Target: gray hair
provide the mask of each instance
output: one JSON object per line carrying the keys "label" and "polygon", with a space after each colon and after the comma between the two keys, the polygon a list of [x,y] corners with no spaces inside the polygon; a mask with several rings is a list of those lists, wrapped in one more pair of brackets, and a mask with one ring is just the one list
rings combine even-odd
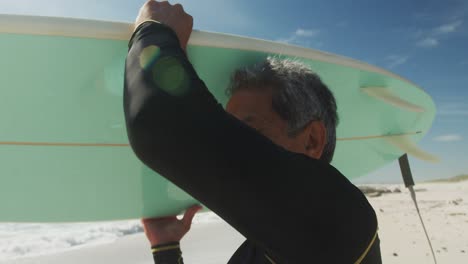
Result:
{"label": "gray hair", "polygon": [[319,120],[324,123],[327,133],[327,141],[320,159],[330,163],[333,157],[336,144],[336,127],[338,123],[337,105],[333,94],[321,80],[319,76],[315,73],[306,65],[298,61],[290,59],[282,59],[274,57],[268,57],[262,63],[236,70],[231,78],[231,83],[226,92],[230,96],[239,90],[252,89],[260,90],[271,89],[272,93],[272,106],[274,111],[283,119],[288,122],[288,133],[290,137],[294,137],[299,132],[303,130],[310,122]]}

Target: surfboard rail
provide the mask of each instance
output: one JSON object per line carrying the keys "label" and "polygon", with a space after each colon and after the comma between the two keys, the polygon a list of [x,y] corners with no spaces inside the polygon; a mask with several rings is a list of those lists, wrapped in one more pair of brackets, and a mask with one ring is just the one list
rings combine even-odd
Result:
{"label": "surfboard rail", "polygon": [[[124,40],[129,40],[134,30],[134,25],[131,23],[59,17],[35,16],[0,14],[0,33],[25,34],[53,36],[90,38],[97,39]],[[296,57],[300,57],[344,66],[351,67],[365,71],[379,73],[411,84],[419,89],[423,90],[418,85],[403,77],[383,69],[364,62],[347,57],[326,52],[284,43],[277,42],[255,38],[249,38],[230,34],[218,33],[196,30],[194,30],[189,41],[189,45],[214,47],[240,50],[255,51],[278,54]]]}

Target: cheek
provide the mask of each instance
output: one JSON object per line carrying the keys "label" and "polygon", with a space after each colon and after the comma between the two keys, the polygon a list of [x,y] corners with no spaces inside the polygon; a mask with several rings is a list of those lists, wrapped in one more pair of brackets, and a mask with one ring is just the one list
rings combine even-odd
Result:
{"label": "cheek", "polygon": [[292,152],[301,153],[303,153],[305,149],[304,144],[302,144],[302,142],[296,138],[288,138],[288,147],[287,149]]}
{"label": "cheek", "polygon": [[267,137],[276,144],[288,150],[292,150],[290,149],[295,146],[295,141],[288,137],[286,132],[281,129],[269,129],[261,131],[262,134]]}
{"label": "cheek", "polygon": [[287,133],[287,129],[282,131],[271,131],[271,135],[264,135],[270,138],[274,143],[284,148],[289,151],[299,153],[303,153],[304,151],[304,146],[303,141],[301,137],[289,137]]}

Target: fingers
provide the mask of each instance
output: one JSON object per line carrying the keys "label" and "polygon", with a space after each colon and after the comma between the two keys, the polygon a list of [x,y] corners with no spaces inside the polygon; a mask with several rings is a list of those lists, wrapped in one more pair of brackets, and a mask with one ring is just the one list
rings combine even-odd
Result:
{"label": "fingers", "polygon": [[174,8],[180,9],[181,11],[185,12],[183,6],[179,3],[178,3],[174,5]]}
{"label": "fingers", "polygon": [[150,239],[151,235],[148,229],[148,226],[147,219],[141,219],[141,224],[142,222],[144,232],[147,238]]}
{"label": "fingers", "polygon": [[144,218],[146,219],[141,219],[141,224],[142,224],[145,231],[146,231],[146,230],[148,226],[151,222],[151,219],[149,218]]}
{"label": "fingers", "polygon": [[161,6],[167,6],[165,7],[170,6],[172,5],[167,1],[158,1],[160,2],[156,2]]}
{"label": "fingers", "polygon": [[159,3],[154,0],[149,0],[142,6],[149,6],[154,5]]}
{"label": "fingers", "polygon": [[187,209],[181,221],[183,222],[184,226],[188,229],[190,229],[192,221],[195,215],[202,207],[199,205],[195,205]]}
{"label": "fingers", "polygon": [[165,0],[158,1],[154,0],[149,0],[145,3],[148,4],[156,4],[168,6],[172,6],[182,10],[182,11],[184,10],[182,5],[179,3],[177,3],[173,5],[170,4],[169,1]]}
{"label": "fingers", "polygon": [[153,4],[161,6],[171,6],[171,4],[166,0],[159,1],[153,0],[152,0],[147,1],[151,4]]}
{"label": "fingers", "polygon": [[145,234],[147,231],[146,227],[146,223],[145,219],[141,219],[141,223],[143,227]]}
{"label": "fingers", "polygon": [[144,5],[145,6],[150,5],[154,5],[154,7],[158,7],[156,6],[163,7],[172,7],[181,11],[185,13],[185,11],[183,7],[180,3],[177,3],[173,5],[170,4],[169,1],[165,0],[161,1],[152,0],[148,0]]}

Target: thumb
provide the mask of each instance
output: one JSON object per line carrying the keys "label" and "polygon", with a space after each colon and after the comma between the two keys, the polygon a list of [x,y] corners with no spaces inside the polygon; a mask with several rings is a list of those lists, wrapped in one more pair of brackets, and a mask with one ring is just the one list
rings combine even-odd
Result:
{"label": "thumb", "polygon": [[182,221],[184,225],[187,229],[190,229],[192,221],[195,215],[202,207],[199,205],[194,205],[187,209],[183,216]]}

